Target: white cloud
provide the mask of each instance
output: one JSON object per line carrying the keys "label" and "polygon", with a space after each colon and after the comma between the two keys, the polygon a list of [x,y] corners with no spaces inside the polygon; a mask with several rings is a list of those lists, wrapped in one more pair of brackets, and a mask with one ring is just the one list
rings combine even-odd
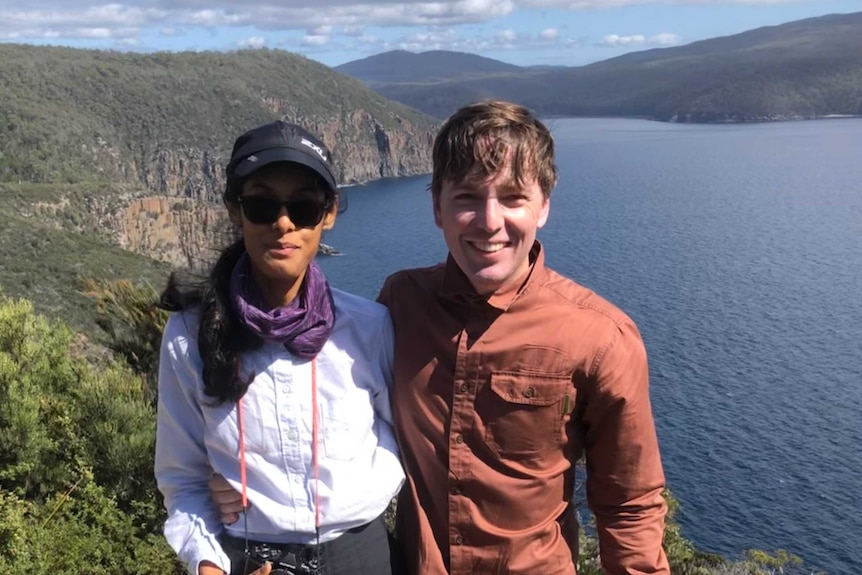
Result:
{"label": "white cloud", "polygon": [[511,29],[509,29],[500,31],[495,34],[495,38],[501,42],[506,43],[510,43],[514,42],[517,38],[517,33]]}
{"label": "white cloud", "polygon": [[416,33],[405,37],[393,43],[384,43],[383,46],[387,48],[396,48],[404,50],[413,51],[440,50],[444,49],[451,50],[457,50],[461,41],[456,31],[451,29],[434,29],[424,32]]}
{"label": "white cloud", "polygon": [[468,36],[458,32],[457,28],[435,28],[425,31],[408,35],[393,41],[379,41],[372,47],[359,48],[367,52],[400,49],[416,52],[432,50],[447,50],[469,52],[486,52],[539,49],[546,49],[550,46],[555,46],[561,49],[577,48],[584,43],[580,39],[563,37],[558,29],[547,29],[528,34],[509,29],[500,30],[483,35],[471,31]]}
{"label": "white cloud", "polygon": [[231,0],[109,0],[105,3],[97,0],[33,0],[24,4],[7,0],[0,0],[0,34],[30,35],[34,37],[68,37],[73,29],[122,28],[164,28],[240,26],[269,30],[307,30],[309,37],[330,36],[335,26],[354,36],[361,36],[368,26],[408,26],[412,25],[435,26],[486,22],[513,12],[517,6],[516,0],[389,0],[382,2],[374,0],[292,0],[288,3],[278,0],[249,0],[240,6]]}
{"label": "white cloud", "polygon": [[671,46],[680,44],[682,42],[682,38],[679,35],[671,33],[661,33],[651,38],[652,43],[659,46]]}
{"label": "white cloud", "polygon": [[236,43],[239,48],[243,48],[258,49],[263,48],[267,43],[266,39],[260,36],[254,36],[241,40]]}
{"label": "white cloud", "polygon": [[642,34],[628,35],[622,35],[614,34],[606,35],[598,45],[612,47],[652,46],[671,46],[680,44],[682,40],[680,36],[672,33],[663,33],[648,37]]}
{"label": "white cloud", "polygon": [[332,32],[334,26],[328,25],[322,25],[313,29],[310,33],[310,35],[321,36],[329,36]]}
{"label": "white cloud", "polygon": [[57,39],[61,38],[74,39],[88,39],[95,40],[110,39],[135,40],[139,32],[137,28],[82,27],[69,27],[61,31],[52,29],[36,28],[27,28],[11,30],[0,28],[0,39],[8,40],[29,39]]}
{"label": "white cloud", "polygon": [[[247,0],[241,3],[231,0],[26,0],[0,0],[0,38],[28,39],[65,38],[115,39],[136,38],[140,40],[141,35],[182,36],[194,28],[214,29],[228,27],[251,29],[251,34],[267,37],[276,32],[298,32],[301,44],[314,46],[335,45],[368,46],[380,42],[375,36],[379,27],[419,27],[425,29],[449,28],[467,24],[485,24],[514,13],[519,9],[552,8],[571,10],[595,10],[647,4],[698,5],[726,3],[749,4],[774,4],[800,2],[805,0],[288,0]],[[578,42],[564,37],[557,28],[533,31],[518,29],[517,36],[509,37],[506,30],[497,36],[477,37],[473,40],[437,38],[437,46],[453,49],[487,49],[501,46],[527,48],[540,43],[568,46]],[[602,44],[622,46],[652,45],[663,46],[678,44],[680,39],[672,34],[661,34],[654,37],[641,39],[637,36],[609,36]],[[425,48],[408,39],[397,43]]]}
{"label": "white cloud", "polygon": [[340,27],[340,34],[345,36],[356,37],[360,37],[365,36],[365,27],[358,25],[348,25]]}
{"label": "white cloud", "polygon": [[376,44],[381,40],[376,36],[364,34],[355,39],[361,44],[371,45]]}
{"label": "white cloud", "polygon": [[0,39],[129,39],[137,36],[141,29],[155,24],[165,17],[166,11],[157,8],[141,6],[136,6],[131,1],[127,5],[115,4],[96,5],[88,3],[75,9],[58,1],[54,3],[37,0],[33,3],[26,3],[27,9],[21,9],[22,3],[14,3],[14,8],[9,7],[10,2],[0,1]]}
{"label": "white cloud", "polygon": [[550,41],[556,41],[559,37],[559,30],[552,28],[548,28],[543,30],[539,33],[539,37],[543,40]]}
{"label": "white cloud", "polygon": [[636,35],[622,36],[615,34],[611,34],[604,37],[601,43],[602,45],[611,46],[627,46],[644,44],[646,41],[646,37],[642,35]]}
{"label": "white cloud", "polygon": [[317,47],[325,45],[330,41],[330,37],[326,35],[305,35],[301,41],[302,45],[307,46],[313,46]]}

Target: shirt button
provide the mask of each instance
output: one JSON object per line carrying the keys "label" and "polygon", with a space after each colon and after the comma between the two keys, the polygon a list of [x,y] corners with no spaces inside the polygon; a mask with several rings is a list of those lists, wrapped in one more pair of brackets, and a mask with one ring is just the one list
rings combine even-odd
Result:
{"label": "shirt button", "polygon": [[533,398],[535,395],[535,389],[532,387],[528,387],[523,393],[523,395],[527,398]]}
{"label": "shirt button", "polygon": [[458,535],[460,536],[456,536],[454,540],[455,545],[462,545],[464,541],[462,536]]}
{"label": "shirt button", "polygon": [[460,392],[464,393],[468,392],[469,388],[467,384],[465,383],[460,385]]}
{"label": "shirt button", "polygon": [[462,444],[464,443],[464,439],[463,435],[459,435],[461,434],[457,435],[455,440],[457,444]]}
{"label": "shirt button", "polygon": [[302,477],[300,476],[295,476],[294,478],[294,482],[298,484],[302,483]]}
{"label": "shirt button", "polygon": [[298,435],[296,431],[290,431],[288,435],[288,437],[291,441],[295,441],[298,437]]}
{"label": "shirt button", "polygon": [[461,491],[459,487],[456,485],[451,487],[451,493],[454,495],[460,495]]}

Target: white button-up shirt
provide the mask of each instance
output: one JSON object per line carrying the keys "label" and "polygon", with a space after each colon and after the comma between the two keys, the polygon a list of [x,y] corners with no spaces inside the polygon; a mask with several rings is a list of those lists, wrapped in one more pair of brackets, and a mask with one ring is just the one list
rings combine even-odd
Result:
{"label": "white button-up shirt", "polygon": [[218,404],[203,392],[202,364],[197,345],[198,316],[195,312],[172,314],[165,328],[161,350],[155,475],[168,512],[165,534],[170,545],[195,575],[200,562],[208,559],[229,573],[231,565],[216,537],[223,532],[244,538],[246,519],[250,539],[281,543],[309,543],[315,541],[315,492],[319,488],[321,542],[332,540],[351,528],[371,522],[383,512],[404,481],[393,431],[389,392],[392,381],[393,331],[386,307],[333,288],[336,326],[317,357],[317,408],[319,416],[319,482],[315,481],[312,454],[312,362],[295,357],[281,344],[268,343],[242,356],[244,376],[256,374],[242,401],[249,507],[247,518],[227,527],[221,523],[206,484],[214,471],[224,476],[236,490],[241,490],[237,404]]}

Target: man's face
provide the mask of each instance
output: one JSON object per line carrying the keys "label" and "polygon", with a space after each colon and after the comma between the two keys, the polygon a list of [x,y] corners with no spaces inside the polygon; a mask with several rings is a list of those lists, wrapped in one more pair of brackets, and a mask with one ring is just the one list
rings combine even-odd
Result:
{"label": "man's face", "polygon": [[448,248],[454,259],[479,294],[488,294],[510,286],[514,282],[520,281],[529,269],[529,255],[538,229],[545,225],[549,214],[549,201],[543,194],[538,182],[534,178],[521,188],[511,179],[508,163],[497,175],[480,182],[444,182],[434,206],[436,224],[443,232]]}

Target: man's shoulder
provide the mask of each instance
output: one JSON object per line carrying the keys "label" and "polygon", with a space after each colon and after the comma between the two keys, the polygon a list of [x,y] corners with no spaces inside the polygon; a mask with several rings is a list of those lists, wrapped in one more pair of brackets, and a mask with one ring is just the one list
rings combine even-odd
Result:
{"label": "man's shoulder", "polygon": [[584,285],[547,267],[545,280],[540,287],[543,297],[549,298],[562,306],[567,307],[574,313],[600,316],[617,326],[634,323],[628,314],[615,304]]}
{"label": "man's shoulder", "polygon": [[432,291],[436,289],[442,280],[445,270],[445,263],[439,263],[431,266],[403,269],[393,273],[387,277],[384,283],[383,291],[395,291],[402,293],[407,290],[412,291]]}
{"label": "man's shoulder", "polygon": [[414,282],[422,284],[430,280],[442,277],[445,267],[445,263],[438,263],[433,265],[424,267],[408,268],[397,271],[388,276],[386,281],[401,282]]}

